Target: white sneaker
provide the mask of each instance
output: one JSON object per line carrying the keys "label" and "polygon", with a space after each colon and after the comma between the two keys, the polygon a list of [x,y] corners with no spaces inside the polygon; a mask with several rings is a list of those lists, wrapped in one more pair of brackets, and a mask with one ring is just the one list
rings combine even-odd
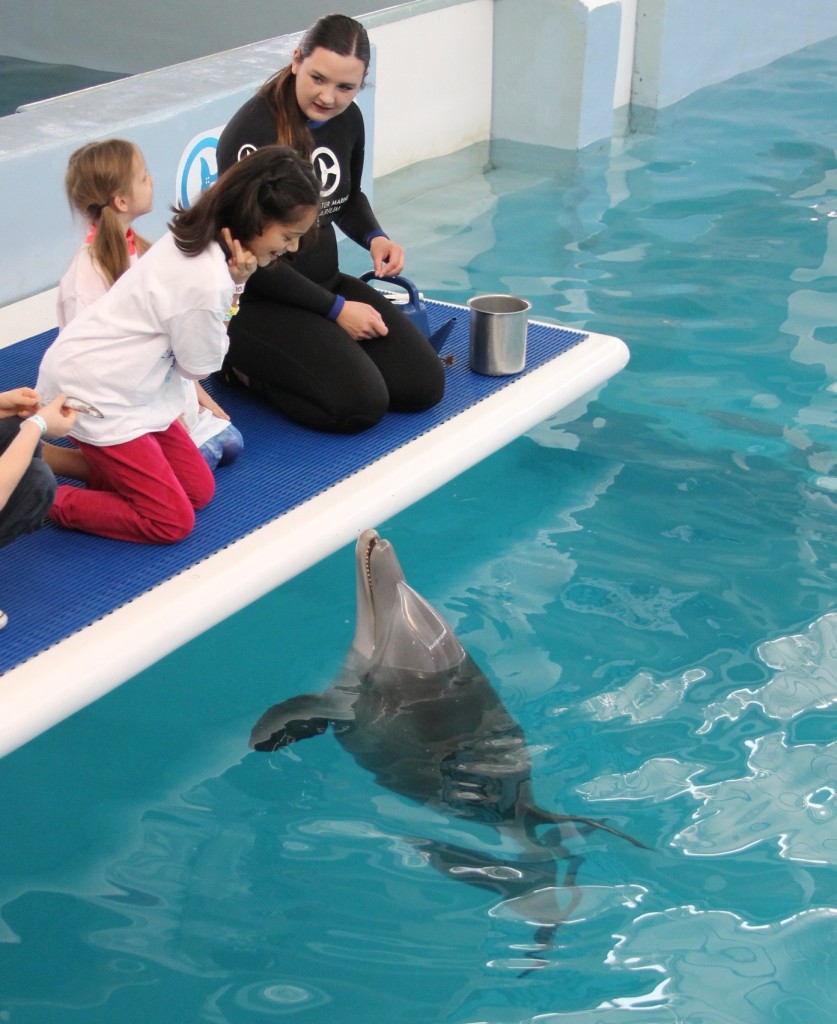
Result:
{"label": "white sneaker", "polygon": [[0,629],[2,629],[7,625],[8,621],[8,617],[6,613],[0,610]]}

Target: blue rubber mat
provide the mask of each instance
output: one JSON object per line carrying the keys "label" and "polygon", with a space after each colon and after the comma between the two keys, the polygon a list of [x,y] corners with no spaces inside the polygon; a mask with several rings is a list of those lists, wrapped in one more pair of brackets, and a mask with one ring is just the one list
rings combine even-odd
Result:
{"label": "blue rubber mat", "polygon": [[[519,378],[478,376],[468,370],[468,310],[428,301],[428,313],[433,331],[455,314],[458,320],[442,353],[455,359],[448,369],[445,399],[434,409],[416,414],[388,414],[377,426],[361,434],[348,436],[315,433],[284,420],[262,401],[242,389],[206,384],[243,434],[245,449],[235,464],[216,471],[216,498],[198,514],[194,533],[178,544],[162,547],[114,541],[61,529],[50,524],[0,550],[0,606],[9,616],[9,625],[0,634],[0,674],[39,653],[151,588],[242,537],[451,418]],[[0,350],[0,380],[2,388],[34,384],[42,354],[57,332],[51,331]],[[529,323],[526,374],[582,341],[587,335],[553,326]]]}

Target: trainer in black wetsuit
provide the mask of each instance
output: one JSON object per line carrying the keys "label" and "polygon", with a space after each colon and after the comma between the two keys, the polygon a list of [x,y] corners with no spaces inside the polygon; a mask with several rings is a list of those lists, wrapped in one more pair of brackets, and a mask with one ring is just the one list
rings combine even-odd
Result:
{"label": "trainer in black wetsuit", "polygon": [[[386,411],[419,411],[435,405],[444,393],[444,371],[436,352],[410,319],[372,287],[340,271],[334,224],[365,249],[376,236],[385,236],[360,185],[364,156],[364,125],[360,109],[351,101],[341,113],[320,122],[306,121],[313,140],[311,158],[322,180],[322,213],[315,241],[251,276],[229,328],[230,348],[225,367],[226,380],[245,375],[250,387],[295,421],[321,431],[358,432],[377,423]],[[262,90],[239,109],[222,132],[217,151],[219,173],[260,146],[277,142],[277,120]],[[336,321],[346,300],[370,304],[379,312],[388,330],[386,335],[353,339]]]}

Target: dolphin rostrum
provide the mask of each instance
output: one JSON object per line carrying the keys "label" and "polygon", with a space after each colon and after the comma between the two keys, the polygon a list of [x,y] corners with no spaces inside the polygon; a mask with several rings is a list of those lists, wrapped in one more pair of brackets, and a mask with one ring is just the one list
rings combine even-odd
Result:
{"label": "dolphin rostrum", "polygon": [[354,640],[341,673],[330,688],[321,693],[295,696],[269,708],[252,729],[250,744],[256,750],[271,751],[333,728],[338,741],[382,786],[447,815],[491,825],[504,837],[511,837],[523,852],[516,858],[480,855],[447,843],[430,843],[426,855],[435,867],[464,880],[501,891],[506,897],[554,883],[556,857],[570,861],[563,884],[573,884],[577,858],[569,857],[552,829],[539,841],[535,831],[539,825],[578,824],[580,832],[601,829],[643,848],[640,842],[599,820],[555,813],[536,806],[531,789],[531,765],[524,732],[441,615],[407,583],[392,545],[370,529],[361,534],[356,546],[357,618]]}

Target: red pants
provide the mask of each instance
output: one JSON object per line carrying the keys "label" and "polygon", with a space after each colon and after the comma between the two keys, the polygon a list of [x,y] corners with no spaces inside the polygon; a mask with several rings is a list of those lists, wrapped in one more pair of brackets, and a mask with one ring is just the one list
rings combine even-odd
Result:
{"label": "red pants", "polygon": [[179,422],[175,422],[163,432],[145,434],[131,441],[109,446],[95,446],[75,440],[90,465],[90,476],[87,488],[64,485],[58,487],[55,501],[49,515],[51,520],[62,526],[114,539],[151,543],[173,543],[186,537],[194,527],[196,510],[208,504],[216,490],[214,477],[197,447]]}

